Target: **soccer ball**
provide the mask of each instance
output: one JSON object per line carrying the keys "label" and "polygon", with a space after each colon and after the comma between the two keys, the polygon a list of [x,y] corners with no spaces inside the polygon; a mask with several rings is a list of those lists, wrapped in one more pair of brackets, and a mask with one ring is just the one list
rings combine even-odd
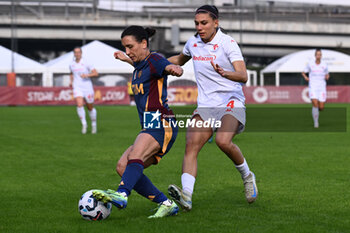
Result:
{"label": "soccer ball", "polygon": [[93,197],[92,190],[85,192],[80,199],[79,202],[78,206],[79,212],[84,219],[91,221],[102,220],[108,218],[111,212],[112,208],[112,204],[110,203],[106,203],[106,204],[102,202],[97,200]]}

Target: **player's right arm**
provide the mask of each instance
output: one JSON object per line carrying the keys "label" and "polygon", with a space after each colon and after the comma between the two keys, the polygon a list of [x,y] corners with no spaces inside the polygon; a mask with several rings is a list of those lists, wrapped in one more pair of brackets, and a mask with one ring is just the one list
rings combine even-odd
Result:
{"label": "player's right arm", "polygon": [[182,66],[188,61],[192,58],[188,56],[187,56],[182,53],[178,54],[180,55],[171,56],[173,57],[168,58],[168,61],[176,65],[178,65]]}
{"label": "player's right arm", "polygon": [[305,72],[302,72],[302,75],[306,81],[309,81],[309,77],[307,76]]}
{"label": "player's right arm", "polygon": [[128,63],[133,66],[133,61],[121,51],[116,51],[114,54],[115,59],[119,59],[120,60]]}

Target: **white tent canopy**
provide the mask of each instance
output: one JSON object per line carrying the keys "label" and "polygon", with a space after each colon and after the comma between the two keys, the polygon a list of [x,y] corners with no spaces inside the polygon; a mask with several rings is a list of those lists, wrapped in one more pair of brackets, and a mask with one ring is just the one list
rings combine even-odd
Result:
{"label": "white tent canopy", "polygon": [[[95,40],[83,46],[82,47],[82,58],[95,67],[98,73],[113,74],[131,74],[133,71],[133,67],[130,65],[114,58],[114,52],[119,50],[118,49],[110,46],[99,41]],[[73,50],[55,59],[50,61],[45,64],[47,67],[46,86],[53,86],[53,73],[67,74],[70,73],[69,64],[74,60]]]}
{"label": "white tent canopy", "polygon": [[[45,67],[39,63],[26,57],[15,52],[14,51],[13,57],[14,55],[14,72],[23,74],[25,73],[29,74],[38,73],[43,73],[45,69]],[[12,72],[12,51],[0,45],[0,73],[8,73]]]}
{"label": "white tent canopy", "polygon": [[[275,73],[275,85],[278,86],[280,85],[280,73],[302,73],[308,62],[315,59],[315,52],[314,48],[309,50],[305,50],[289,54],[275,61],[269,65],[261,71],[260,80],[260,85],[264,85],[264,73]],[[322,60],[328,64],[329,72],[334,73],[346,73],[350,72],[350,56],[346,54],[332,50],[322,49]]]}

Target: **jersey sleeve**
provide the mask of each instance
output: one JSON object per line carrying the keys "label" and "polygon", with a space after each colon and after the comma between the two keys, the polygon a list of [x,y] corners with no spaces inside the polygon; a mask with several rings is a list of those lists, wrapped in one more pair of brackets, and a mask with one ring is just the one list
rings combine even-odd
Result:
{"label": "jersey sleeve", "polygon": [[329,65],[325,64],[325,72],[324,70],[325,74],[329,74],[328,66]]}
{"label": "jersey sleeve", "polygon": [[304,73],[309,73],[310,71],[310,63],[307,63],[307,64],[304,69]]}
{"label": "jersey sleeve", "polygon": [[94,69],[96,68],[90,63],[88,63],[87,62],[86,67],[89,71],[90,72]]}
{"label": "jersey sleeve", "polygon": [[225,49],[227,56],[229,59],[231,63],[235,61],[244,61],[241,51],[237,43],[234,39],[229,37],[230,38],[227,38],[225,45]]}
{"label": "jersey sleeve", "polygon": [[182,51],[182,52],[185,56],[192,57],[190,51],[189,47],[190,49],[190,40],[188,40],[185,45]]}
{"label": "jersey sleeve", "polygon": [[167,59],[162,56],[158,54],[152,54],[152,55],[150,58],[150,65],[152,76],[158,79],[159,78],[163,77],[163,74],[166,67],[167,66],[173,63],[170,63]]}

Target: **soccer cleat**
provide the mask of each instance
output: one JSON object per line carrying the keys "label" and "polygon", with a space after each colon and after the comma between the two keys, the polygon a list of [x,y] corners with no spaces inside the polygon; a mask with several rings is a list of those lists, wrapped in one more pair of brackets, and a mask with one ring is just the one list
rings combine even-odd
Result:
{"label": "soccer cleat", "polygon": [[176,203],[181,206],[181,208],[185,211],[189,211],[192,209],[192,205],[191,196],[183,192],[182,189],[181,189],[175,185],[169,185],[168,190],[168,192],[169,194]]}
{"label": "soccer cleat", "polygon": [[123,196],[122,194],[117,192],[113,190],[108,189],[107,191],[101,190],[93,190],[93,195],[96,199],[105,203],[110,202],[115,206],[119,208],[120,209],[126,208],[127,204],[127,200],[128,198]]}
{"label": "soccer cleat", "polygon": [[319,128],[319,123],[318,122],[314,122],[314,128]]}
{"label": "soccer cleat", "polygon": [[208,139],[208,143],[212,143],[213,141],[213,135]]}
{"label": "soccer cleat", "polygon": [[175,202],[172,202],[171,206],[168,206],[164,204],[159,204],[158,209],[157,207],[157,212],[153,215],[152,215],[147,218],[161,218],[163,217],[177,215],[179,209]]}
{"label": "soccer cleat", "polygon": [[92,131],[91,132],[92,134],[96,134],[97,132],[97,126],[95,125],[93,126],[92,127]]}
{"label": "soccer cleat", "polygon": [[255,176],[253,172],[251,172],[247,177],[243,179],[243,181],[245,189],[245,195],[248,202],[249,203],[253,203],[256,199],[258,195],[258,189],[256,183]]}
{"label": "soccer cleat", "polygon": [[87,125],[82,125],[82,132],[81,130],[82,134],[86,134],[87,132]]}

